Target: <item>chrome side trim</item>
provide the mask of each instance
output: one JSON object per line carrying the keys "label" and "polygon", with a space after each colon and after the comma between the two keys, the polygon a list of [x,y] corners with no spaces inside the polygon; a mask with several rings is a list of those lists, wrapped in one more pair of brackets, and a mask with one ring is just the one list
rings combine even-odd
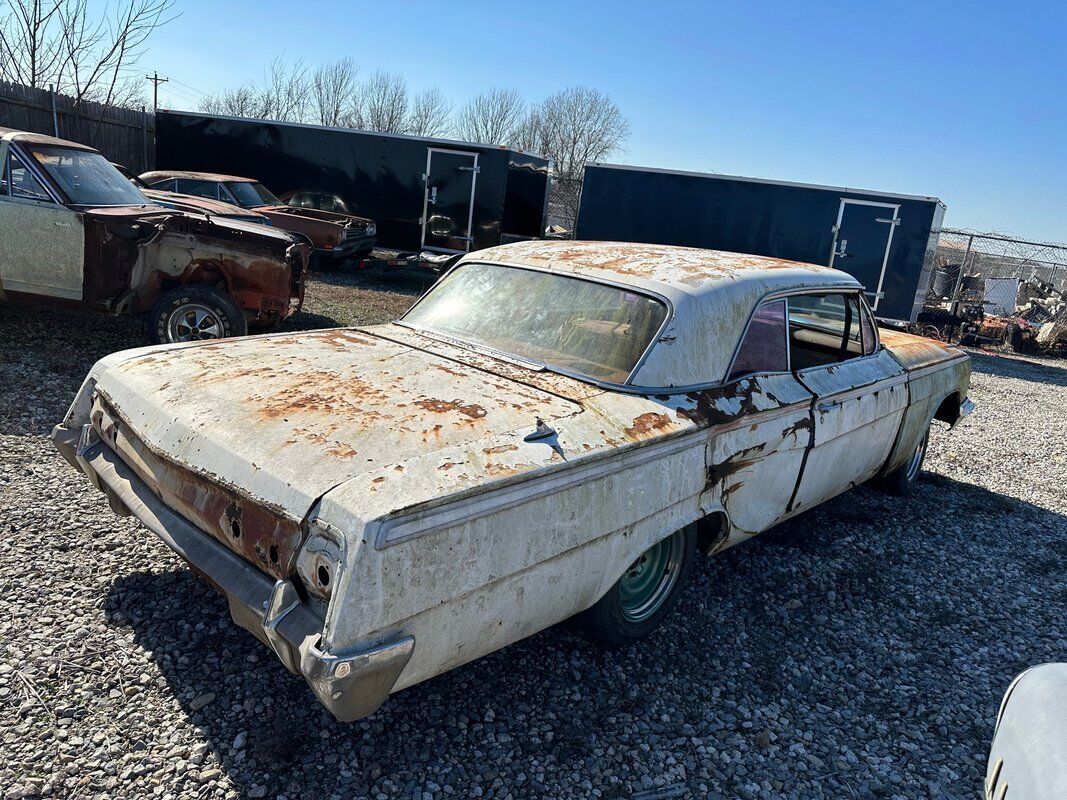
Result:
{"label": "chrome side trim", "polygon": [[620,450],[600,459],[568,469],[552,467],[550,472],[540,474],[475,497],[463,497],[440,505],[387,517],[370,523],[367,530],[368,536],[379,550],[474,520],[559,491],[571,485],[612,475],[693,447],[702,447],[709,434],[708,428],[699,428],[656,443]]}

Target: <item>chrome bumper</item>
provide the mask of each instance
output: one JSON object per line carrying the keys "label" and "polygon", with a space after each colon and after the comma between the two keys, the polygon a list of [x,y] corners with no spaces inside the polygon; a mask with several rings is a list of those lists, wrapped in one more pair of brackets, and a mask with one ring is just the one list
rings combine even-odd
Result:
{"label": "chrome bumper", "polygon": [[373,713],[387,697],[414,650],[414,638],[409,636],[366,650],[337,653],[324,652],[319,646],[324,620],[309,604],[302,601],[293,582],[271,578],[169,509],[88,425],[78,430],[57,426],[50,437],[62,455],[106,495],[112,508],[117,514],[134,516],[211,583],[226,597],[233,620],[270,647],[288,670],[303,676],[318,699],[340,722],[352,721]]}
{"label": "chrome bumper", "polygon": [[959,422],[974,411],[975,403],[968,398],[963,401],[960,405],[958,417],[951,427],[955,427]]}

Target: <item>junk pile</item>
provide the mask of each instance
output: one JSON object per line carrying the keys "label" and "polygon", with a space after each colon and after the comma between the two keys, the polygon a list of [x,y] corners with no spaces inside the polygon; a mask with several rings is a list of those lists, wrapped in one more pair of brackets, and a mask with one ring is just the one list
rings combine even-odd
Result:
{"label": "junk pile", "polygon": [[1026,280],[967,276],[961,281],[959,303],[955,313],[945,307],[926,308],[919,316],[915,332],[941,340],[954,340],[958,331],[960,345],[1001,347],[1024,353],[1067,356],[1067,293],[1044,281],[1037,279]]}

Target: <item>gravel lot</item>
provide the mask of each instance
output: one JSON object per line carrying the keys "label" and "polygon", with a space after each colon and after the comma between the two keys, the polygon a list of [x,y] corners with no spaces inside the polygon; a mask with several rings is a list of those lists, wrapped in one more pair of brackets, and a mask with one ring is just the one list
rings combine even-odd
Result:
{"label": "gravel lot", "polygon": [[[1013,675],[1030,664],[1067,658],[1067,364],[975,355],[972,397],[979,410],[956,430],[935,432],[922,486],[905,502],[862,487],[741,547],[700,563],[670,623],[640,647],[602,652],[561,626],[399,694],[367,721],[338,725],[254,638],[231,623],[224,601],[192,577],[176,557],[135,522],[113,516],[104,500],[58,456],[44,437],[65,410],[91,363],[109,351],[142,343],[131,321],[0,306],[0,523],[0,790],[8,797],[386,798],[495,797],[977,798],[998,701]],[[361,275],[318,280],[309,288],[308,309],[289,328],[388,320],[414,300],[422,281]]]}

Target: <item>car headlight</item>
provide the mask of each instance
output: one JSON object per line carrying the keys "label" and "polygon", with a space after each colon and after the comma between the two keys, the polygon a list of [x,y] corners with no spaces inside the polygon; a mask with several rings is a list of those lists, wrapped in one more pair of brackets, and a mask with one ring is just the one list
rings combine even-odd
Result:
{"label": "car headlight", "polygon": [[369,223],[366,227],[366,235],[376,235],[376,227],[375,223]]}

